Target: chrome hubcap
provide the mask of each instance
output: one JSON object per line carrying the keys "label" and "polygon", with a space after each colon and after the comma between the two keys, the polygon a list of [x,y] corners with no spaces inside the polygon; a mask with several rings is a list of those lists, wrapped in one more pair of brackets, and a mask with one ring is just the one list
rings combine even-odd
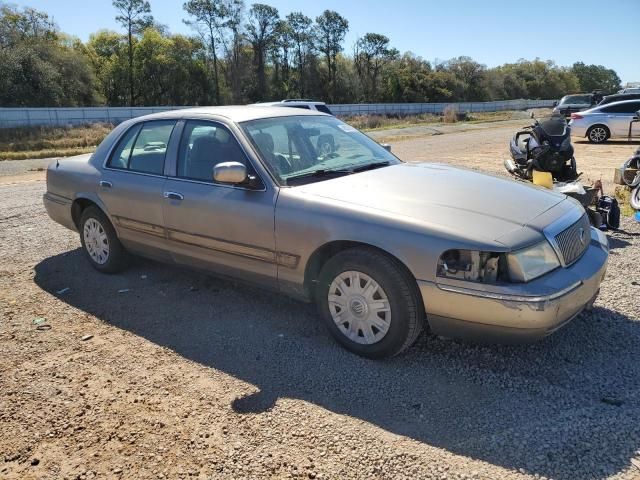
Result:
{"label": "chrome hubcap", "polygon": [[338,275],[331,283],[328,294],[328,305],[333,320],[341,333],[354,342],[367,345],[376,343],[383,339],[389,329],[391,321],[391,310],[388,298],[381,286],[369,276],[361,272],[353,271],[346,271]]}
{"label": "chrome hubcap", "polygon": [[592,128],[590,135],[590,137],[593,141],[598,142],[604,141],[606,137],[606,132],[603,128],[597,127],[593,129]]}
{"label": "chrome hubcap", "polygon": [[102,225],[95,218],[90,218],[84,223],[83,234],[85,247],[91,258],[97,263],[101,265],[107,262],[109,255],[109,245],[106,233]]}

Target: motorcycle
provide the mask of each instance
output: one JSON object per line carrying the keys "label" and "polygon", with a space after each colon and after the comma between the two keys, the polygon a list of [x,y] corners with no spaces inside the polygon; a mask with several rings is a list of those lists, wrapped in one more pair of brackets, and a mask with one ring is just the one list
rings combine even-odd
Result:
{"label": "motorcycle", "polygon": [[532,112],[531,117],[534,121],[533,125],[527,126],[515,133],[510,142],[510,149],[511,159],[504,160],[504,165],[508,172],[522,180],[529,181],[575,198],[582,204],[588,215],[593,226],[602,227],[602,215],[590,207],[594,205],[598,191],[601,191],[601,185],[585,186],[578,180],[580,176],[577,169],[573,145],[571,144],[570,127],[561,115],[555,114],[550,117],[540,120],[536,120]]}
{"label": "motorcycle", "polygon": [[640,210],[640,148],[638,148],[627,161],[626,160],[620,169],[620,174],[621,182],[616,182],[627,186],[631,189],[630,200],[630,204],[633,209],[636,210],[636,219],[640,220],[638,213]]}
{"label": "motorcycle", "polygon": [[525,180],[533,180],[533,171],[550,172],[554,181],[563,182],[575,181],[579,176],[577,172],[574,151],[570,136],[570,128],[565,119],[558,114],[542,120],[534,119],[534,124],[526,127],[516,133],[511,140],[510,145],[511,160],[505,160],[505,166],[509,172]]}

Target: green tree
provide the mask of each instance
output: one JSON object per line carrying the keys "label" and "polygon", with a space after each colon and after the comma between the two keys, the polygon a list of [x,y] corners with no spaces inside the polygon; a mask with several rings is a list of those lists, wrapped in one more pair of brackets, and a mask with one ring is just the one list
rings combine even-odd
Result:
{"label": "green tree", "polygon": [[389,47],[390,42],[389,38],[384,35],[375,33],[367,33],[356,41],[353,61],[365,94],[371,101],[377,97],[378,85],[378,80],[382,69],[384,65],[398,57],[398,50]]}
{"label": "green tree", "polygon": [[133,36],[141,31],[146,27],[153,23],[153,18],[149,15],[151,10],[149,2],[145,0],[113,0],[112,4],[116,8],[119,13],[115,19],[127,30],[128,50],[128,62],[129,103],[132,107],[135,101],[134,94],[134,69]]}
{"label": "green tree", "polygon": [[322,15],[316,18],[316,37],[318,50],[324,55],[328,71],[330,99],[334,100],[336,96],[336,60],[337,56],[343,49],[342,44],[349,27],[349,22],[337,12],[329,10],[325,10]]}
{"label": "green tree", "polygon": [[602,90],[605,94],[610,93],[614,93],[621,88],[621,81],[616,72],[601,65],[587,65],[582,62],[577,62],[572,65],[571,71],[577,78],[579,83],[580,91],[585,92],[591,92],[595,90]]}
{"label": "green tree", "polygon": [[278,10],[270,5],[255,3],[249,11],[249,21],[246,26],[248,40],[252,46],[257,79],[257,100],[264,100],[267,91],[266,80],[265,65],[267,53],[273,46],[276,42],[278,34],[279,18]]}
{"label": "green tree", "polygon": [[308,58],[313,50],[314,46],[314,37],[313,33],[312,20],[301,12],[291,12],[286,18],[288,24],[290,29],[290,35],[295,51],[296,65],[298,76],[298,90],[301,97],[305,97],[305,69],[307,64]]}
{"label": "green tree", "polygon": [[221,105],[220,87],[220,83],[218,71],[218,62],[217,49],[222,35],[221,31],[224,25],[227,10],[223,0],[190,0],[183,4],[183,9],[195,19],[184,22],[191,26],[201,33],[207,40],[212,65],[215,97],[216,104]]}
{"label": "green tree", "polygon": [[83,44],[77,40],[60,33],[53,22],[46,13],[29,8],[20,9],[16,7],[0,4],[0,94],[0,106],[76,106],[96,104],[101,101],[95,90],[95,78]]}
{"label": "green tree", "polygon": [[122,106],[128,104],[128,80],[127,47],[126,37],[116,32],[102,30],[90,36],[86,46],[88,56],[97,79],[98,88],[108,104],[114,106]]}
{"label": "green tree", "polygon": [[449,60],[443,64],[439,65],[439,69],[443,69],[452,73],[460,83],[461,89],[460,96],[460,100],[465,101],[481,101],[486,100],[485,92],[482,87],[486,70],[486,66],[481,64],[466,56],[461,56]]}

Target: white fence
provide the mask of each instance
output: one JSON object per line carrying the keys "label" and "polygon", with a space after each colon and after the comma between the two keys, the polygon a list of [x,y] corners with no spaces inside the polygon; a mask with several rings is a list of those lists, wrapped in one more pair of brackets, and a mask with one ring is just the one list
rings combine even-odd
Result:
{"label": "white fence", "polygon": [[[0,128],[5,128],[27,126],[63,126],[102,122],[117,124],[128,119],[152,113],[189,107],[79,107],[77,108],[0,108]],[[328,105],[333,113],[338,116],[373,114],[391,114],[406,115],[422,113],[441,114],[447,105],[455,105],[460,112],[488,112],[508,110],[522,110],[533,108],[552,107],[554,100],[525,100],[516,100],[485,102],[439,103],[353,104],[340,104]]]}

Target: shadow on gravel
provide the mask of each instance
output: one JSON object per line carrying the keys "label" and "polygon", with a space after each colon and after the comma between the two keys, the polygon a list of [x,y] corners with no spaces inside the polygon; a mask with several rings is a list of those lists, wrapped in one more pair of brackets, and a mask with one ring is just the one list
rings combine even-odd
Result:
{"label": "shadow on gravel", "polygon": [[627,468],[640,445],[640,380],[637,365],[640,348],[640,323],[603,307],[583,314],[560,332],[532,346],[479,346],[423,335],[405,355],[386,361],[369,361],[350,354],[335,344],[319,321],[313,306],[264,291],[145,260],[136,260],[124,274],[109,276],[93,271],[79,249],[43,260],[35,268],[35,283],[51,294],[69,286],[70,290],[59,299],[112,325],[134,333],[201,364],[217,369],[255,385],[257,393],[234,400],[232,407],[237,414],[265,412],[283,397],[298,398],[338,413],[361,419],[396,434],[507,468],[564,480],[603,478]]}
{"label": "shadow on gravel", "polygon": [[[605,142],[599,145],[605,146],[613,144],[614,145],[628,145],[633,146],[640,145],[640,140],[631,140],[631,141],[621,138],[613,140],[609,139]],[[590,144],[594,146],[598,146],[598,144],[594,144],[585,139],[586,140],[575,140],[574,138],[573,143],[582,144]]]}

